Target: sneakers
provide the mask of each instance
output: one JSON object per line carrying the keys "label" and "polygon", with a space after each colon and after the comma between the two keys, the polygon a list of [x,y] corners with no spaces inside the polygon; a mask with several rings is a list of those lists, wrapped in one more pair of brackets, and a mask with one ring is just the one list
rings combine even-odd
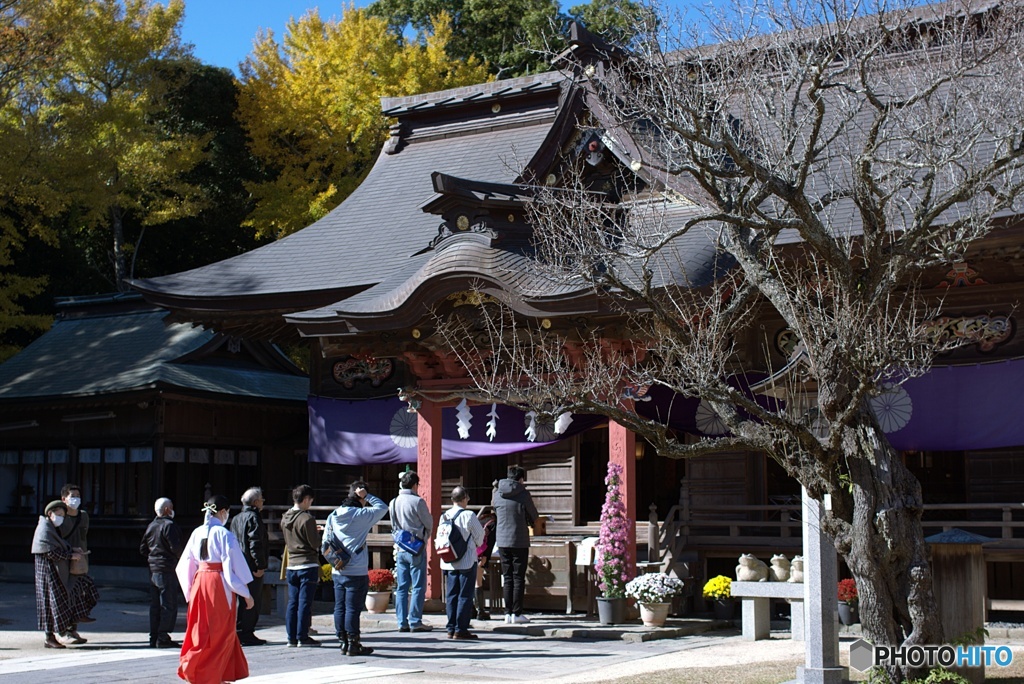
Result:
{"label": "sneakers", "polygon": [[512,624],[514,616],[510,614],[506,614],[504,617],[504,623],[507,624]]}
{"label": "sneakers", "polygon": [[305,637],[301,637],[298,641],[298,647],[320,647],[322,643],[314,639],[311,637],[307,636]]}
{"label": "sneakers", "polygon": [[411,632],[429,632],[433,630],[433,626],[429,625],[421,623],[421,624],[415,626],[411,628]]}
{"label": "sneakers", "polygon": [[516,616],[511,616],[511,620],[509,622],[512,624],[520,624],[531,623],[530,619],[523,615],[514,615]]}
{"label": "sneakers", "polygon": [[411,631],[410,627],[408,626],[400,626],[398,630],[400,632],[406,633]]}
{"label": "sneakers", "polygon": [[267,641],[258,637],[253,634],[246,634],[244,635],[239,635],[239,641],[242,646],[260,646],[265,645]]}
{"label": "sneakers", "polygon": [[293,648],[298,646],[298,642],[296,641],[288,641],[287,643],[287,647],[289,647]]}
{"label": "sneakers", "polygon": [[181,644],[172,640],[165,640],[161,641],[157,640],[155,647],[158,648],[172,648],[179,649],[181,648]]}

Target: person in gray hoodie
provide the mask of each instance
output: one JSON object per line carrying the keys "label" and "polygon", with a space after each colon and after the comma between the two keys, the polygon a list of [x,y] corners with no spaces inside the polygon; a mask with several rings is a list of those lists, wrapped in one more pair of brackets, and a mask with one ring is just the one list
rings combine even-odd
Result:
{"label": "person in gray hoodie", "polygon": [[319,579],[319,558],[321,538],[314,516],[309,511],[314,499],[314,490],[306,484],[295,487],[292,494],[294,506],[283,514],[280,525],[283,535],[287,557],[286,579],[288,586],[288,600],[285,617],[288,647],[319,647],[321,643],[309,636],[313,598]]}
{"label": "person in gray hoodie", "polygon": [[[426,590],[427,568],[426,544],[416,555],[395,546],[396,589],[395,593],[396,617],[400,632],[422,632],[431,631],[432,627],[422,622]],[[433,519],[423,498],[418,495],[419,476],[413,470],[401,473],[399,494],[389,505],[392,527],[394,531],[403,530],[424,541],[430,539],[433,523]]]}
{"label": "person in gray hoodie", "polygon": [[499,481],[497,489],[492,498],[492,504],[497,515],[496,544],[499,548],[504,581],[503,585],[505,616],[505,623],[526,623],[530,620],[522,614],[523,597],[525,592],[525,578],[529,557],[530,537],[528,528],[538,518],[538,512],[530,494],[525,487],[525,470],[518,466],[509,466],[507,478]]}
{"label": "person in gray hoodie", "polygon": [[360,482],[354,491],[354,496],[348,496],[328,518],[325,534],[329,531],[351,553],[351,558],[341,571],[333,570],[332,574],[335,590],[334,624],[344,654],[351,656],[370,655],[374,649],[362,646],[360,640],[360,620],[369,586],[368,569],[367,537],[374,525],[388,513],[388,507],[381,499],[368,493],[365,483]]}

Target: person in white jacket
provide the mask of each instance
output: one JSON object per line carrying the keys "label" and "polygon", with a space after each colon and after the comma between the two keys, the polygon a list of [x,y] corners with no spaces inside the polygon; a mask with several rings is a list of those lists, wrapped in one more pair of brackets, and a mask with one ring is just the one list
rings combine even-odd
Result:
{"label": "person in white jacket", "polygon": [[248,588],[252,575],[237,539],[225,526],[229,513],[229,500],[221,495],[215,495],[203,506],[206,516],[205,523],[194,530],[176,567],[176,574],[188,603],[186,634],[180,656],[179,677],[192,684],[204,684],[238,680],[248,677],[248,666],[235,629],[237,602],[234,595],[240,596],[248,609],[254,605]]}
{"label": "person in white jacket", "polygon": [[457,529],[467,541],[466,552],[457,560],[450,562],[441,561],[441,566],[446,576],[446,592],[447,634],[449,639],[478,639],[477,634],[469,631],[475,591],[477,558],[476,550],[483,542],[485,535],[483,527],[475,514],[467,510],[470,498],[467,491],[461,486],[457,486],[453,489],[451,497],[453,505],[442,517],[442,522],[447,519],[452,521],[452,526]]}

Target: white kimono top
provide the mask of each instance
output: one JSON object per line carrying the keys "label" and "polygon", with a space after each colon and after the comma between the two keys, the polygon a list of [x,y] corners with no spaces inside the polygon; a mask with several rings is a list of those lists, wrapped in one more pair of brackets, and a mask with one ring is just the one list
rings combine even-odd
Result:
{"label": "white kimono top", "polygon": [[243,597],[251,597],[247,585],[253,578],[236,537],[230,532],[218,518],[211,516],[204,524],[194,530],[176,567],[176,574],[187,601],[190,597],[190,589],[199,567],[202,540],[207,539],[207,557],[204,562],[222,563],[222,580],[226,596],[230,603],[233,592]]}

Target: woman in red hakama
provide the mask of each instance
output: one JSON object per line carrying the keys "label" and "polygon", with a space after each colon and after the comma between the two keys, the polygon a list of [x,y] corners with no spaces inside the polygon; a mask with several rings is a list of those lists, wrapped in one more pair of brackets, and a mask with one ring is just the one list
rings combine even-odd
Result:
{"label": "woman in red hakama", "polygon": [[187,625],[180,656],[178,676],[191,684],[219,684],[248,677],[248,665],[237,636],[235,625],[236,605],[234,594],[240,594],[251,608],[252,600],[246,585],[251,581],[251,574],[235,537],[224,526],[228,516],[229,501],[220,495],[211,498],[204,507],[207,512],[207,521],[194,531],[176,569],[178,577],[188,599]]}

